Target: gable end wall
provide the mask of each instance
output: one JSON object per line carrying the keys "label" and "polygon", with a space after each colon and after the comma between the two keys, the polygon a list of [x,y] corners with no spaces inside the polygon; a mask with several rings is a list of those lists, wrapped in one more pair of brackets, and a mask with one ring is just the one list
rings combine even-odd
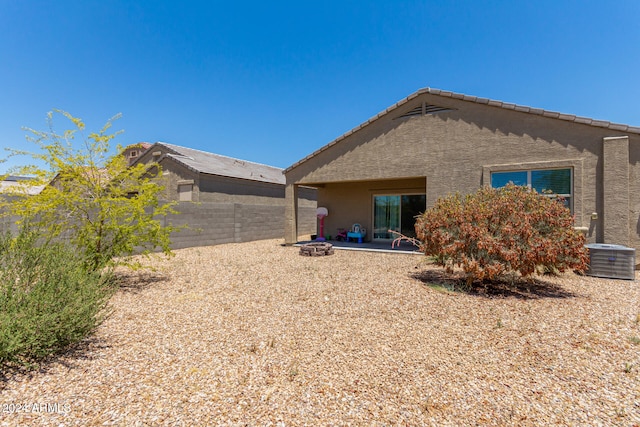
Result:
{"label": "gable end wall", "polygon": [[[467,193],[476,191],[479,186],[488,183],[491,171],[565,167],[573,168],[574,211],[577,226],[587,228],[588,241],[624,244],[640,248],[640,136],[623,132],[485,105],[423,94],[325,149],[286,172],[287,184],[323,185],[331,183],[426,177],[427,207],[431,207],[438,198],[453,192]],[[627,167],[620,168],[619,156],[607,164],[604,155],[605,138],[627,137]],[[395,119],[424,101],[453,109],[444,113]],[[622,188],[624,182],[628,190],[622,189],[623,195],[605,197],[606,185],[609,192]],[[610,222],[606,230],[603,220],[608,210]],[[321,199],[332,196],[324,190]],[[627,235],[619,230],[627,228],[631,231]],[[612,176],[611,168],[617,170]]]}

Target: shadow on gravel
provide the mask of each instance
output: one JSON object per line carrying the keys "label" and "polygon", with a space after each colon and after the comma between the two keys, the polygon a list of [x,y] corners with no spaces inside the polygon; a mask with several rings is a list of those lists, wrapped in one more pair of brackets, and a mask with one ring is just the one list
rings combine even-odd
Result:
{"label": "shadow on gravel", "polygon": [[[92,334],[79,342],[71,345],[64,350],[38,361],[23,365],[15,363],[0,363],[0,392],[7,387],[7,382],[21,381],[32,377],[37,374],[46,373],[54,366],[62,366],[70,370],[76,368],[79,361],[88,360],[99,358],[102,351],[109,347],[104,341]],[[123,270],[115,273],[115,282],[119,290],[126,292],[137,293],[154,285],[168,280],[168,276],[156,271],[143,270],[139,271]],[[107,318],[109,312],[107,308]]]}
{"label": "shadow on gravel", "polygon": [[51,355],[40,361],[29,366],[24,366],[16,364],[6,364],[0,366],[0,392],[7,387],[8,382],[19,382],[33,377],[39,374],[45,374],[50,371],[52,366],[60,365],[69,370],[76,368],[79,361],[98,359],[102,351],[109,348],[105,341],[94,336],[91,336],[79,342],[71,345],[61,352]]}
{"label": "shadow on gravel", "polygon": [[427,270],[410,274],[411,278],[421,281],[426,286],[440,290],[487,298],[508,298],[531,299],[554,298],[573,298],[579,296],[564,289],[557,284],[538,278],[532,278],[527,280],[519,278],[513,281],[507,280],[486,281],[482,282],[474,282],[469,288],[466,284],[463,278],[459,276],[448,274],[443,271],[437,270]]}
{"label": "shadow on gravel", "polygon": [[116,282],[120,290],[127,292],[137,293],[152,286],[152,285],[168,281],[168,275],[155,271],[123,271],[115,274]]}

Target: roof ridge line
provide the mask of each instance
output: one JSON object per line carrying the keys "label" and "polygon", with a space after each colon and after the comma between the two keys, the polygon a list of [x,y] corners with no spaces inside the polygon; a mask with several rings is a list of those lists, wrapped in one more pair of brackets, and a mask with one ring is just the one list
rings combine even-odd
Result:
{"label": "roof ridge line", "polygon": [[640,127],[599,120],[563,113],[495,100],[427,87],[417,90],[359,125],[349,130],[295,163],[283,170],[285,174],[321,152],[329,148],[378,119],[417,97],[423,94],[430,94],[470,102],[531,114],[554,119],[567,121],[590,126],[605,128],[621,132],[628,132],[640,134]]}
{"label": "roof ridge line", "polygon": [[430,89],[428,92],[435,95],[471,102],[486,104],[495,107],[513,110],[521,112],[573,122],[598,127],[608,128],[619,131],[628,131],[634,133],[640,133],[640,127],[633,126],[620,123],[597,119],[549,110],[513,103],[508,103],[503,101],[477,97],[463,94],[435,89]]}

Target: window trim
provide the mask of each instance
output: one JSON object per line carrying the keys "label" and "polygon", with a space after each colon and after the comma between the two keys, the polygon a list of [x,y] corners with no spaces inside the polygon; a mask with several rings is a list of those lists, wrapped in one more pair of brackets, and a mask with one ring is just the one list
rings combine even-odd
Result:
{"label": "window trim", "polygon": [[481,184],[491,186],[491,173],[496,172],[507,172],[537,170],[554,169],[565,169],[570,168],[574,171],[571,177],[571,189],[572,193],[571,200],[571,205],[572,213],[575,218],[575,224],[579,225],[583,223],[583,173],[584,169],[583,164],[583,159],[566,159],[560,160],[514,163],[490,165],[483,166]]}

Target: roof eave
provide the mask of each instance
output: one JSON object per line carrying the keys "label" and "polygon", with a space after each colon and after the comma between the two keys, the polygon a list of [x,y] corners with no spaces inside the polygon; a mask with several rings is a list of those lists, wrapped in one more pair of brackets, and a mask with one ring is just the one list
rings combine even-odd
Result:
{"label": "roof eave", "polygon": [[246,177],[241,177],[235,176],[202,171],[180,160],[180,158],[170,154],[164,154],[158,161],[159,164],[163,160],[168,160],[173,161],[186,168],[194,173],[220,177],[225,178],[239,179],[247,181],[259,182],[264,183],[271,184],[284,185],[285,183],[277,182],[269,180],[264,180],[254,179]]}
{"label": "roof eave", "polygon": [[413,93],[407,97],[399,101],[366,121],[358,126],[348,131],[324,146],[290,166],[283,171],[284,175],[301,164],[307,161],[351,135],[365,127],[411,100],[424,93],[428,93],[430,89],[428,88],[423,88]]}
{"label": "roof eave", "polygon": [[393,111],[406,103],[419,96],[426,93],[438,96],[487,105],[494,107],[526,113],[585,125],[610,129],[616,131],[640,134],[640,127],[636,127],[628,125],[596,120],[589,118],[572,115],[536,108],[484,98],[483,98],[437,89],[433,89],[428,87],[420,89],[389,107],[358,126],[348,131],[332,141],[285,169],[282,173],[286,174],[297,167],[329,148]]}

